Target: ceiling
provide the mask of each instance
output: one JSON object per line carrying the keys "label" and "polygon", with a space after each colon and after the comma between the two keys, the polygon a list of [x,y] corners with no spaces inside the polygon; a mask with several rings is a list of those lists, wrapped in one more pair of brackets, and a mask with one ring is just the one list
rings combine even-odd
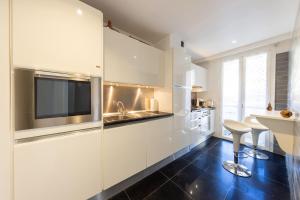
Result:
{"label": "ceiling", "polygon": [[152,43],[156,43],[161,39],[169,34],[176,34],[185,41],[186,45],[194,60],[210,56],[253,43],[293,31],[299,0],[186,0],[120,0],[81,0],[87,3],[103,12],[105,20],[111,19],[114,26]]}

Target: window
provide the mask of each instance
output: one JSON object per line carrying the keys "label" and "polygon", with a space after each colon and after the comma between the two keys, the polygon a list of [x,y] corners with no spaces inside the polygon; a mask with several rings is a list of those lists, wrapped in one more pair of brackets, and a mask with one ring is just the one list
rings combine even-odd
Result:
{"label": "window", "polygon": [[[240,121],[250,114],[260,112],[261,110],[265,110],[268,102],[268,69],[267,64],[268,54],[264,52],[259,54],[243,57],[245,58],[239,58],[229,61],[223,63],[223,84],[222,112],[222,119],[231,119]],[[247,134],[243,137],[242,142],[247,143],[252,143],[252,138],[250,134]],[[260,135],[259,146],[266,146],[266,135]],[[227,130],[223,129],[223,137],[230,137]]]}

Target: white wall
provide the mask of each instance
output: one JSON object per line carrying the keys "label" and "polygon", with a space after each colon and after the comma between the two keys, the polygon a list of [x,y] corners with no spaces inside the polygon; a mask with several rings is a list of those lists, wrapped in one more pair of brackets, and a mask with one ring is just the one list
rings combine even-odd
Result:
{"label": "white wall", "polygon": [[0,90],[1,94],[0,103],[0,109],[1,113],[0,118],[0,200],[7,200],[11,199],[11,185],[12,161],[11,145],[10,122],[10,81],[9,50],[9,0],[1,0],[0,3],[0,42],[1,46],[0,51]]}
{"label": "white wall", "polygon": [[224,57],[213,60],[211,60],[201,63],[196,63],[199,65],[208,68],[208,91],[201,94],[200,97],[207,99],[211,99],[215,101],[216,107],[216,111],[215,136],[221,137],[221,132],[222,128],[221,119],[222,84],[222,65],[223,61],[238,57],[241,57],[247,55],[264,50],[269,52],[270,58],[269,62],[270,68],[271,77],[270,90],[270,101],[274,106],[275,90],[275,65],[276,53],[286,52],[286,51],[290,50],[291,40],[287,40],[270,45],[261,47],[243,52],[239,52],[238,54],[233,54],[229,56]]}

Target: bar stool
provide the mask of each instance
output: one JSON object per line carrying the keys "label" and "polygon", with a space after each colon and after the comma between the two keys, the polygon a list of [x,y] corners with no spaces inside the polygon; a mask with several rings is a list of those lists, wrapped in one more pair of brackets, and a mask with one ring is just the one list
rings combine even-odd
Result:
{"label": "bar stool", "polygon": [[251,128],[250,128],[244,124],[244,123],[232,120],[224,120],[224,127],[229,131],[230,131],[233,137],[234,151],[234,161],[224,161],[223,164],[224,169],[225,169],[235,175],[243,177],[250,177],[251,175],[251,171],[245,166],[238,163],[238,155],[240,143],[240,139],[242,135],[251,131]]}
{"label": "bar stool", "polygon": [[254,158],[266,160],[269,158],[267,155],[258,151],[257,148],[259,137],[262,132],[270,130],[268,128],[261,124],[254,118],[249,116],[244,119],[245,124],[251,128],[253,130],[251,131],[253,144],[253,149],[247,151],[246,153],[250,156]]}

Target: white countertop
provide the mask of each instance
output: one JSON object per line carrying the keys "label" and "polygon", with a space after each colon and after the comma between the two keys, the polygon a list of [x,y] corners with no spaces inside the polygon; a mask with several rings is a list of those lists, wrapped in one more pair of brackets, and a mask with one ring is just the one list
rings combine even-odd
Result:
{"label": "white countertop", "polygon": [[280,111],[259,111],[261,112],[257,112],[250,115],[254,117],[266,118],[278,120],[292,121],[296,121],[295,117],[295,113],[293,113],[293,115],[289,118],[285,118],[281,116]]}

